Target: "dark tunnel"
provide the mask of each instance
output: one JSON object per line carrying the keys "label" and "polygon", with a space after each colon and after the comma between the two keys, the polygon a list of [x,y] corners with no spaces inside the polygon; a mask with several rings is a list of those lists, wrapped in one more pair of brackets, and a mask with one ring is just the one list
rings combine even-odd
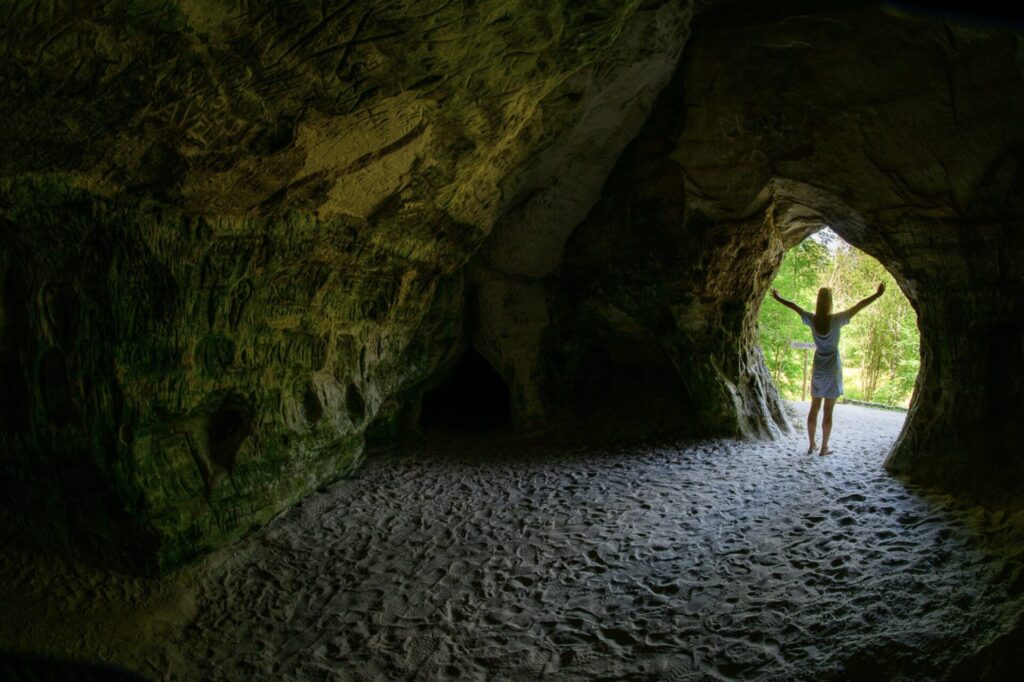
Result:
{"label": "dark tunnel", "polygon": [[471,348],[457,359],[437,386],[424,394],[421,409],[420,426],[426,433],[437,432],[483,433],[509,427],[511,423],[510,392],[508,386],[499,374],[479,352]]}

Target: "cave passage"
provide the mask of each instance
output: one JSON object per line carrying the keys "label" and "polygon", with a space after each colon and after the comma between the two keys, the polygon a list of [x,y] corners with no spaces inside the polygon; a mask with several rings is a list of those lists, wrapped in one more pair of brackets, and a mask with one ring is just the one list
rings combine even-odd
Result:
{"label": "cave passage", "polygon": [[[886,285],[885,294],[865,308],[841,332],[840,351],[843,367],[844,401],[863,401],[908,409],[912,398],[920,365],[920,340],[915,310],[894,278],[878,260],[852,246],[826,226],[788,250],[770,287],[805,310],[814,313],[818,287],[829,287],[833,293],[833,312],[845,310],[873,293],[880,282]],[[759,317],[759,333],[762,352],[771,379],[782,398],[790,400],[810,400],[811,362],[814,350],[793,346],[812,342],[811,333],[795,313],[772,300],[769,293],[763,301]]]}
{"label": "cave passage", "polygon": [[457,359],[439,385],[425,393],[422,401],[420,425],[424,432],[481,433],[501,429],[511,425],[510,393],[508,386],[500,375],[482,355],[474,349],[469,349]]}

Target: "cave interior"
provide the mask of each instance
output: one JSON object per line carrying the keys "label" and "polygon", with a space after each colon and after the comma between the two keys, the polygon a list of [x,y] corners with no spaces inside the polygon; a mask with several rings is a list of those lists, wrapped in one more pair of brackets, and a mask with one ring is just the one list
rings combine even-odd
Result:
{"label": "cave interior", "polygon": [[178,0],[151,6],[119,1],[86,9],[73,3],[11,11],[2,37],[0,203],[0,527],[5,541],[133,576],[165,576],[227,547],[327,486],[361,471],[374,453],[459,433],[507,443],[670,434],[772,443],[797,429],[772,383],[757,343],[757,313],[786,250],[825,225],[885,266],[917,312],[922,366],[906,422],[877,465],[887,476],[988,509],[1020,510],[1024,499],[1024,34],[1010,15],[925,3],[681,0],[576,3],[254,2],[213,6]]}

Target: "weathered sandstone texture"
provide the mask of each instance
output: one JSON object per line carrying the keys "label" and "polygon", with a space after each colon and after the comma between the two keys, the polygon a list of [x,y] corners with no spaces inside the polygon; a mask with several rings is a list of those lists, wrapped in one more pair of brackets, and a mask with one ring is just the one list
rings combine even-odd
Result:
{"label": "weathered sandstone texture", "polygon": [[[2,42],[0,196],[2,306],[0,312],[3,524],[95,560],[136,570],[161,571],[237,535],[359,463],[367,437],[388,437],[404,419],[414,424],[421,394],[473,339],[463,320],[468,301],[501,295],[502,276],[483,271],[479,297],[467,285],[467,263],[499,221],[515,231],[514,209],[546,216],[530,228],[570,230],[595,200],[602,181],[677,63],[691,9],[677,2],[487,3],[471,7],[449,2],[267,2],[255,2],[22,6],[8,8]],[[538,378],[515,374],[522,362],[496,357],[479,344],[526,403]],[[568,165],[577,175],[567,195],[550,186]]]}
{"label": "weathered sandstone texture", "polygon": [[22,5],[7,8],[0,43],[0,432],[0,526],[96,561],[136,571],[162,572],[257,525],[302,496],[358,466],[367,443],[419,427],[423,395],[444,395],[463,358],[485,358],[506,385],[510,423],[524,433],[598,424],[613,431],[662,429],[766,437],[788,428],[756,345],[757,308],[786,248],[825,224],[890,267],[920,314],[923,366],[911,418],[887,465],[892,471],[989,499],[1014,497],[1023,489],[1021,388],[1024,379],[1024,46],[1014,34],[886,13],[859,3],[771,5],[697,3],[652,0],[623,2],[275,2],[180,2]]}

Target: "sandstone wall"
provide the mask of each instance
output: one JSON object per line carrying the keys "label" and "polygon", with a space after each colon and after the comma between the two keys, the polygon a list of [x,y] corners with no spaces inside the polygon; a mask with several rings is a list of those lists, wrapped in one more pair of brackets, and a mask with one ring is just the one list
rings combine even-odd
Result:
{"label": "sandstone wall", "polygon": [[[485,340],[491,321],[470,329],[463,323],[468,301],[494,296],[485,278],[467,279],[466,264],[511,207],[541,206],[537,224],[566,232],[593,201],[603,179],[677,61],[691,11],[687,2],[542,3],[516,0],[468,5],[446,2],[266,2],[34,3],[5,9],[0,84],[3,154],[0,158],[0,282],[0,366],[3,374],[0,515],[5,529],[101,562],[147,572],[164,571],[243,532],[359,463],[367,439],[387,438],[416,416],[421,393],[464,347],[476,342],[513,387],[527,415],[532,380],[493,352]],[[566,200],[548,188],[568,165],[577,167],[584,196]]]}
{"label": "sandstone wall", "polygon": [[210,3],[31,3],[10,8],[0,43],[0,139],[0,381],[0,526],[86,558],[136,571],[162,572],[239,535],[360,462],[367,444],[416,426],[422,395],[472,346],[509,384],[513,424],[522,432],[597,426],[614,434],[666,429],[767,438],[788,427],[756,345],[757,309],[785,250],[825,223],[888,266],[916,308],[922,332],[922,372],[908,425],[888,461],[889,469],[988,500],[1012,499],[1022,488],[1020,387],[1024,381],[1024,203],[1024,47],[1014,34],[893,14],[860,3],[722,4],[657,1],[566,3],[511,0],[483,3],[353,1]]}

